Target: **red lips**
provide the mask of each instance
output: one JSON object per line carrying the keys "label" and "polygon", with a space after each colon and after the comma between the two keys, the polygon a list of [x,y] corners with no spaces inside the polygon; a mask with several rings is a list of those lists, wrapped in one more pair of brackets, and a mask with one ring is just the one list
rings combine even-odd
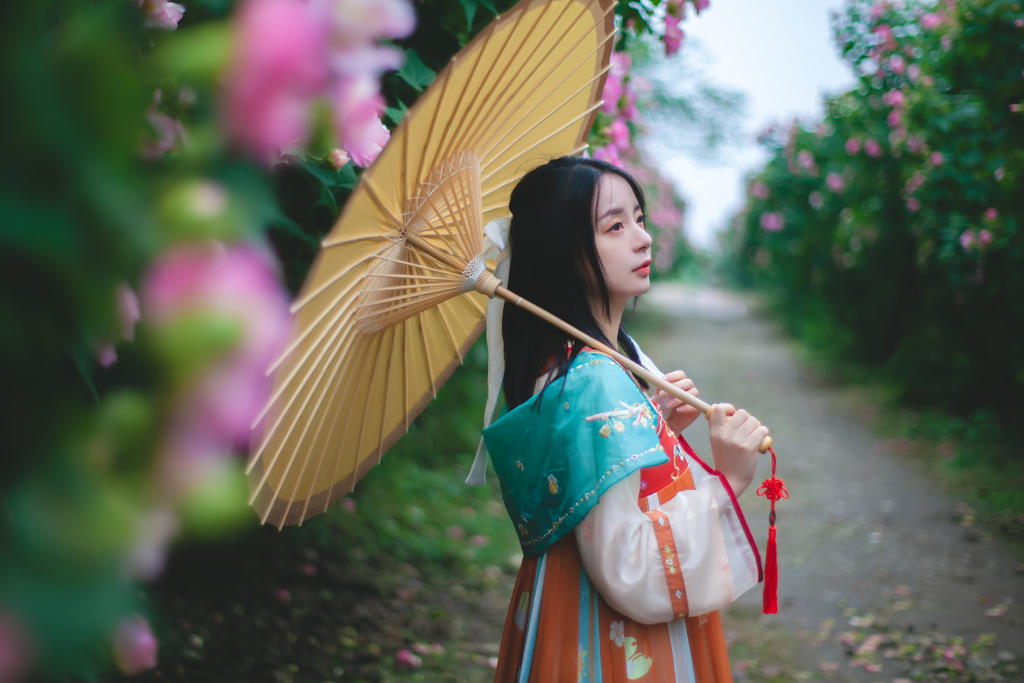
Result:
{"label": "red lips", "polygon": [[652,260],[648,259],[639,266],[632,271],[635,272],[642,276],[646,276],[650,274],[650,266]]}

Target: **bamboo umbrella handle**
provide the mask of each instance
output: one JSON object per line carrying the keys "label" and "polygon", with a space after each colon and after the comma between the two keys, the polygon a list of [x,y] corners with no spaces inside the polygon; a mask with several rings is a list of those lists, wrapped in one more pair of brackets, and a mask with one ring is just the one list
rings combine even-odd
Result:
{"label": "bamboo umbrella handle", "polygon": [[[491,292],[489,287],[483,291],[493,296],[497,296],[508,302],[520,307],[562,330],[586,344],[610,356],[633,373],[655,386],[678,398],[701,411],[709,419],[712,406],[699,398],[687,393],[619,352],[562,320],[531,302],[522,298],[498,283]],[[762,453],[767,452],[773,442],[771,435],[765,437],[757,448]]]}

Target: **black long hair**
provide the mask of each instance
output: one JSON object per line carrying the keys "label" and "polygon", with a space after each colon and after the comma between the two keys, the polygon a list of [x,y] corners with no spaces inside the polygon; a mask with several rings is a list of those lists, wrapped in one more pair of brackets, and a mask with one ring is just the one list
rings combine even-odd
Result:
{"label": "black long hair", "polygon": [[[606,338],[590,307],[591,289],[595,284],[606,314],[609,310],[608,293],[595,244],[594,214],[598,184],[603,174],[617,174],[629,183],[641,207],[645,211],[645,198],[639,183],[622,169],[598,160],[562,156],[534,169],[522,178],[511,193],[509,208],[512,214],[510,233],[511,260],[507,288],[613,348],[615,344]],[[511,304],[505,303],[502,323],[505,359],[504,392],[508,408],[514,408],[532,397],[537,378],[547,371],[549,381],[563,375],[583,345],[555,327]],[[638,362],[638,354],[621,324],[615,340],[628,357]]]}

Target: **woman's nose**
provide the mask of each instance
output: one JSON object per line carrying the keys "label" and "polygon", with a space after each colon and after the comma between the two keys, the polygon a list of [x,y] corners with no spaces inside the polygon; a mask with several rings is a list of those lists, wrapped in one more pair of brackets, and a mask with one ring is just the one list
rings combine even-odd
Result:
{"label": "woman's nose", "polygon": [[643,226],[638,224],[636,227],[638,235],[635,244],[637,251],[648,249],[651,246],[653,239],[650,233]]}

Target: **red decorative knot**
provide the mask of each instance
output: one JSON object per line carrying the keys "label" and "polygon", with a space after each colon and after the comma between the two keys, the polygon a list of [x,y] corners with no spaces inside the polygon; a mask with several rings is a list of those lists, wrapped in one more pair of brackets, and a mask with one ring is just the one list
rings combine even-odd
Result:
{"label": "red decorative knot", "polygon": [[764,496],[773,503],[781,499],[785,499],[789,497],[789,491],[785,488],[784,479],[773,476],[764,480],[761,485],[756,491],[756,495]]}

